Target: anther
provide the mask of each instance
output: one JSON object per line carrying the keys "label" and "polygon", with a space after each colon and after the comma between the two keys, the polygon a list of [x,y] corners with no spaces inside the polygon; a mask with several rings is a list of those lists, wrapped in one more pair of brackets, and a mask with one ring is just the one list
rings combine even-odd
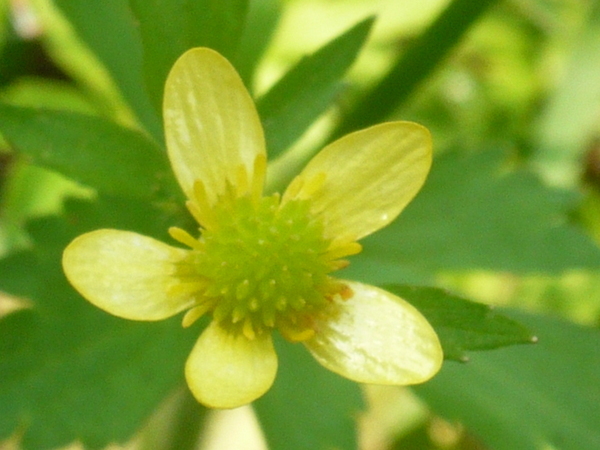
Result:
{"label": "anther", "polygon": [[282,200],[282,204],[287,202],[287,201],[296,199],[303,186],[304,182],[304,178],[300,176],[296,176],[288,186],[283,196]]}
{"label": "anther", "polygon": [[254,163],[251,190],[251,196],[256,203],[262,195],[266,175],[267,163],[266,155],[262,153],[256,156]]}
{"label": "anther", "polygon": [[241,164],[236,167],[235,178],[235,193],[238,198],[243,196],[248,193],[249,185],[248,175],[246,168],[244,164]]}
{"label": "anther", "polygon": [[205,302],[187,311],[182,320],[182,325],[185,329],[190,326],[214,306],[213,302],[205,301]]}
{"label": "anther", "polygon": [[337,260],[334,260],[327,263],[327,267],[332,271],[335,271],[340,270],[349,266],[351,261],[340,259]]}
{"label": "anther", "polygon": [[240,306],[236,306],[238,307],[235,307],[232,313],[232,323],[237,323],[241,321],[246,315],[246,311]]}
{"label": "anther", "polygon": [[192,203],[195,211],[192,210],[188,204],[188,208],[203,227],[207,229],[215,229],[216,225],[216,221],[213,212],[204,183],[199,180],[195,180],[193,187],[193,196],[194,198]]}
{"label": "anther", "polygon": [[335,260],[342,257],[358,254],[362,251],[362,246],[357,242],[348,242],[344,243],[339,241],[333,241],[329,246],[323,257],[329,260]]}
{"label": "anther", "polygon": [[255,339],[256,335],[255,330],[254,330],[251,318],[247,316],[244,322],[242,329],[243,334],[250,340],[251,340]]}
{"label": "anther", "polygon": [[199,240],[194,238],[186,231],[180,228],[176,227],[169,227],[168,231],[171,237],[181,243],[195,250],[202,250],[203,246]]}

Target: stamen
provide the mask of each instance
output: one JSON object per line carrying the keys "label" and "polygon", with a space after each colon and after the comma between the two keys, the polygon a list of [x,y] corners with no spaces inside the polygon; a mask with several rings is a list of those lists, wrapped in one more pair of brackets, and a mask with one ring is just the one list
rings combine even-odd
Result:
{"label": "stamen", "polygon": [[247,314],[246,310],[240,305],[236,306],[238,307],[235,307],[232,313],[232,323],[237,323],[241,321]]}
{"label": "stamen", "polygon": [[168,231],[171,237],[177,241],[195,250],[203,250],[203,244],[199,241],[191,236],[188,232],[180,228],[176,227],[169,227]]}
{"label": "stamen", "polygon": [[340,259],[336,260],[335,260],[328,262],[328,267],[329,267],[331,271],[335,271],[343,269],[349,266],[351,261]]}
{"label": "stamen", "polygon": [[243,334],[250,340],[251,340],[255,339],[256,335],[256,334],[253,327],[252,320],[249,316],[247,316],[244,322],[242,330]]}
{"label": "stamen", "polygon": [[362,251],[362,246],[357,242],[350,242],[344,243],[337,241],[333,241],[329,246],[327,250],[322,256],[327,260],[335,260],[344,257],[357,254]]}
{"label": "stamen", "polygon": [[343,300],[347,300],[353,297],[354,296],[354,292],[349,286],[345,285],[344,285],[342,289],[339,292],[339,294]]}
{"label": "stamen", "polygon": [[200,292],[206,288],[208,282],[204,280],[186,281],[179,278],[178,282],[171,285],[167,287],[167,296],[172,297],[179,297],[196,294]]}
{"label": "stamen", "polygon": [[214,303],[209,301],[207,301],[187,311],[182,320],[182,325],[185,329],[190,326],[213,307]]}
{"label": "stamen", "polygon": [[258,201],[262,195],[264,187],[264,183],[266,175],[267,166],[267,162],[266,155],[261,153],[256,156],[254,163],[254,170],[252,178],[251,195],[254,201]]}
{"label": "stamen", "polygon": [[188,205],[188,208],[200,225],[207,229],[215,229],[217,224],[213,212],[206,190],[204,183],[200,180],[196,180],[193,186],[194,198],[192,203],[194,211],[189,207],[192,205]]}
{"label": "stamen", "polygon": [[296,176],[291,182],[285,192],[282,199],[282,204],[286,203],[287,201],[296,199],[304,183],[304,178],[301,176]]}
{"label": "stamen", "polygon": [[244,196],[248,192],[249,186],[248,174],[246,168],[244,164],[240,164],[240,165],[236,167],[235,180],[235,194],[237,198]]}
{"label": "stamen", "polygon": [[188,210],[192,215],[198,224],[201,224],[203,220],[199,209],[194,201],[188,200],[185,204]]}
{"label": "stamen", "polygon": [[315,330],[311,328],[307,328],[300,330],[292,328],[288,326],[280,326],[279,330],[283,337],[289,341],[294,342],[299,342],[307,340],[311,338],[315,335]]}

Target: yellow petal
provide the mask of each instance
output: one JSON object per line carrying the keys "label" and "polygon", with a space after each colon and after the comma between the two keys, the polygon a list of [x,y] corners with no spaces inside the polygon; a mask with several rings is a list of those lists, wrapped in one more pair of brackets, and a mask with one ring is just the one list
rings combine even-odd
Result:
{"label": "yellow petal", "polygon": [[252,99],[234,68],[227,60],[215,51],[205,48],[197,48],[188,51],[177,60],[166,81],[164,100],[164,113],[165,131],[169,157],[178,181],[188,198],[193,199],[195,180],[201,180],[204,185],[209,201],[214,202],[217,195],[224,192],[227,179],[234,187],[239,181],[241,167],[245,168],[247,179],[245,183],[249,186],[253,184],[254,163],[258,155],[265,155],[265,145],[262,127]]}
{"label": "yellow petal", "polygon": [[[383,227],[393,221],[418,192],[425,180],[431,165],[432,146],[430,134],[426,128],[411,122],[389,122],[350,134],[327,146],[310,161],[299,177],[309,191],[322,174],[326,176],[319,188],[310,196],[313,200],[312,212],[324,221],[326,237],[331,238],[343,238],[349,240],[357,240]],[[303,196],[302,187],[295,196]],[[287,191],[283,201],[289,198]]]}
{"label": "yellow petal", "polygon": [[404,300],[376,287],[354,282],[346,282],[353,292],[353,296],[346,300],[337,300],[340,309],[337,315],[329,320],[323,320],[317,324],[316,336],[304,343],[319,363],[325,367],[347,378],[362,383],[392,385],[408,385],[424,382],[436,374],[442,365],[443,354],[437,335],[425,318],[411,305]]}
{"label": "yellow petal", "polygon": [[243,334],[233,334],[224,330],[220,325],[213,321],[202,334],[195,345],[187,361],[185,371],[187,382],[192,392],[199,402],[207,406],[215,408],[233,408],[247,404],[261,396],[270,388],[275,378],[277,367],[277,358],[270,334],[259,336],[251,340],[247,339]]}
{"label": "yellow petal", "polygon": [[85,298],[98,307],[116,316],[134,320],[160,320],[173,315],[189,307],[193,304],[189,291],[182,290],[181,294],[169,294],[177,290],[178,279],[173,276],[174,265],[186,257],[188,251],[171,247],[159,241],[132,232],[104,229],[81,235],[69,244],[63,254],[63,267],[68,280]]}

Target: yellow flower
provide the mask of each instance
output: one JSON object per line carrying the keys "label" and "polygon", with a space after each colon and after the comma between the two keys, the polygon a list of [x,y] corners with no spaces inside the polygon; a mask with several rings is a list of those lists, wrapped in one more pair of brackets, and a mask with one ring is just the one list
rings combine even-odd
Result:
{"label": "yellow flower", "polygon": [[104,229],[78,236],[65,250],[62,263],[70,283],[90,302],[113,315],[134,320],[161,320],[186,310],[182,324],[187,327],[204,314],[212,314],[211,324],[202,332],[184,367],[187,383],[198,401],[210,407],[231,408],[251,402],[269,390],[277,372],[277,359],[272,340],[272,330],[278,330],[286,339],[303,343],[321,365],[339,374],[361,383],[405,385],[426,381],[440,369],[443,354],[436,334],[424,317],[406,301],[372,285],[334,278],[329,274],[348,265],[344,257],[361,252],[358,240],[389,224],[419,191],[431,165],[431,140],[427,129],[410,122],[390,122],[350,134],[325,147],[292,182],[282,196],[262,194],[266,171],[266,152],[262,127],[252,100],[234,68],[219,54],[204,47],[187,51],[173,66],[165,86],[164,117],[168,153],[174,173],[188,199],[187,207],[201,227],[197,238],[178,228],[169,229],[171,236],[188,248],[177,248],[133,232]]}

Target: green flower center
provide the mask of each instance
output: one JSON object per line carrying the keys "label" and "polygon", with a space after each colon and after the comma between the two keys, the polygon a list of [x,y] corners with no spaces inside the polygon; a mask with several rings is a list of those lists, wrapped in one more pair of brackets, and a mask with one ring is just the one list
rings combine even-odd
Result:
{"label": "green flower center", "polygon": [[225,328],[241,332],[250,338],[272,328],[278,328],[284,336],[294,340],[306,339],[312,335],[311,317],[323,310],[332,295],[343,291],[343,285],[326,275],[333,270],[329,251],[331,242],[323,237],[323,226],[310,215],[308,200],[291,200],[281,204],[278,195],[254,199],[247,195],[218,203],[212,210],[213,227],[203,231],[200,241],[204,249],[195,253],[194,265],[198,275],[207,280],[206,288],[202,293],[203,301],[208,303],[215,319]]}

